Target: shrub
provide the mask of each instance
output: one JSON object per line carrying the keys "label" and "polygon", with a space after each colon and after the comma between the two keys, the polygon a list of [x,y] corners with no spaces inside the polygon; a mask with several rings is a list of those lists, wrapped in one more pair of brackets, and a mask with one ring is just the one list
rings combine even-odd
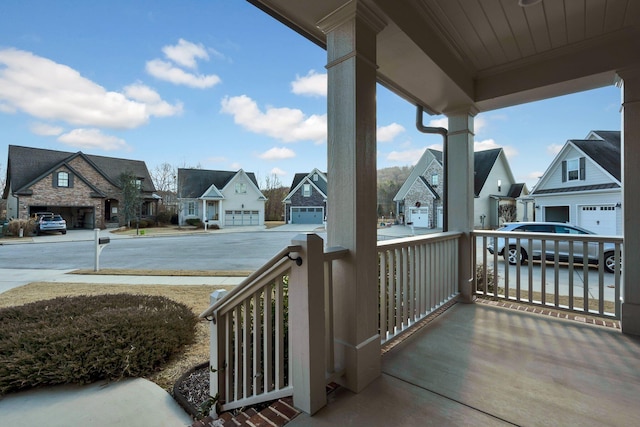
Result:
{"label": "shrub", "polygon": [[485,281],[484,273],[484,264],[477,264],[476,268],[477,288],[478,291],[483,291],[485,287],[485,282],[487,286],[487,293],[494,293],[494,286],[495,282],[494,273],[492,269],[487,268],[486,273],[487,276]]}
{"label": "shrub", "polygon": [[178,214],[175,214],[175,213],[171,215],[170,223],[173,225],[178,225],[179,223],[179,218]]}
{"label": "shrub", "polygon": [[101,380],[116,380],[126,377],[144,376],[151,373],[184,345],[193,342],[197,318],[186,306],[164,297],[126,294],[63,297],[31,303],[21,306],[0,309],[0,395],[37,386],[73,383],[85,384]]}
{"label": "shrub", "polygon": [[191,226],[195,226],[197,228],[204,228],[204,223],[198,218],[190,218],[186,220],[186,223]]}
{"label": "shrub", "polygon": [[35,231],[35,227],[36,225],[35,220],[31,219],[27,220],[23,219],[13,219],[9,221],[8,228],[8,232],[14,236],[19,236],[19,231],[21,227],[23,230],[23,235],[26,236],[33,234]]}
{"label": "shrub", "polygon": [[171,216],[172,216],[170,212],[165,211],[163,212],[159,212],[157,216],[156,215],[156,220],[159,225],[167,225],[171,223]]}

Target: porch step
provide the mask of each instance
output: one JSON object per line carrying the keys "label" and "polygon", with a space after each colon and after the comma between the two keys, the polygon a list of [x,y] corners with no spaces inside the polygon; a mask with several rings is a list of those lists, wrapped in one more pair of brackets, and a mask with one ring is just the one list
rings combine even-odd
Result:
{"label": "porch step", "polygon": [[275,401],[259,412],[252,408],[246,410],[235,415],[230,412],[225,412],[216,420],[209,416],[192,424],[192,427],[281,427],[297,416],[300,412],[293,407],[293,401],[292,396]]}

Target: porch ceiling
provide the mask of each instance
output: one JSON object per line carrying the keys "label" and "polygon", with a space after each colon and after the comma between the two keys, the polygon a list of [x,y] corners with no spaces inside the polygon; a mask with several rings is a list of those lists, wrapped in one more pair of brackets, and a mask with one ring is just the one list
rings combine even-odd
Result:
{"label": "porch ceiling", "polygon": [[[377,58],[379,82],[416,105],[420,105],[433,114],[446,113],[473,104],[480,112],[613,84],[616,70],[640,65],[640,2],[633,0],[545,0],[528,7],[520,7],[517,0],[423,0],[362,0],[387,24],[378,36]],[[247,0],[321,46],[326,47],[326,38],[316,24],[349,0]]]}

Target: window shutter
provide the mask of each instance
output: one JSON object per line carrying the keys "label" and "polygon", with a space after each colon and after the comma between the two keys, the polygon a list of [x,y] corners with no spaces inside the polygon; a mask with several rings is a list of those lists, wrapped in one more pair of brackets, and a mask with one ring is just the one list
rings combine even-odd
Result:
{"label": "window shutter", "polygon": [[586,179],[585,166],[586,162],[585,161],[585,157],[581,157],[579,160],[579,178],[580,180],[584,180]]}
{"label": "window shutter", "polygon": [[74,180],[73,179],[74,175],[71,173],[69,173],[68,176],[68,186],[69,188],[73,187],[73,184]]}
{"label": "window shutter", "polygon": [[56,172],[54,172],[52,176],[52,187],[58,187],[58,173]]}
{"label": "window shutter", "polygon": [[562,161],[562,182],[566,182],[567,178],[567,163],[566,161]]}

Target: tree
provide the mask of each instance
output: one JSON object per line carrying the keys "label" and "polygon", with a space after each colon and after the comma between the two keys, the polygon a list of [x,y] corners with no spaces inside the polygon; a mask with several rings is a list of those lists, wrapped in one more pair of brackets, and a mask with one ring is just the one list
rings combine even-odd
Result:
{"label": "tree", "polygon": [[265,206],[265,220],[272,221],[277,221],[282,220],[284,209],[282,201],[288,193],[289,189],[283,185],[276,174],[271,175],[266,177],[263,184],[263,188],[261,190],[267,199]]}
{"label": "tree", "polygon": [[129,228],[131,225],[131,220],[137,218],[140,212],[143,199],[141,189],[141,181],[131,172],[127,171],[122,173],[119,178],[122,191],[122,212],[124,216],[124,220]]}
{"label": "tree", "polygon": [[155,187],[158,192],[176,192],[177,178],[177,168],[165,162],[155,167],[151,172],[151,177]]}

